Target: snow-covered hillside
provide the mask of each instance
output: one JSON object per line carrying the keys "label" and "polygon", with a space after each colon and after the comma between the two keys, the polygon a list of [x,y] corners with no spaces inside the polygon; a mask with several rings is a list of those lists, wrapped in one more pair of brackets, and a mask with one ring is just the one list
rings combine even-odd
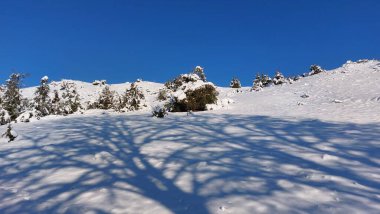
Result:
{"label": "snow-covered hillside", "polygon": [[[301,79],[291,84],[270,87],[258,92],[251,92],[249,86],[238,90],[219,87],[219,106],[212,111],[191,113],[171,113],[165,118],[152,118],[149,107],[157,104],[156,96],[163,84],[147,82],[138,82],[146,97],[146,108],[138,112],[119,113],[111,111],[94,110],[67,116],[49,116],[30,123],[18,123],[13,125],[18,134],[16,140],[10,143],[0,142],[0,213],[315,213],[380,213],[380,62],[375,60],[356,63],[348,63],[337,69]],[[77,81],[77,87],[83,102],[94,100],[103,87]],[[109,86],[121,94],[130,84],[129,83]],[[24,96],[32,97],[35,88],[23,89]],[[59,89],[59,83],[52,83],[52,89]],[[7,128],[1,125],[0,134]]]}

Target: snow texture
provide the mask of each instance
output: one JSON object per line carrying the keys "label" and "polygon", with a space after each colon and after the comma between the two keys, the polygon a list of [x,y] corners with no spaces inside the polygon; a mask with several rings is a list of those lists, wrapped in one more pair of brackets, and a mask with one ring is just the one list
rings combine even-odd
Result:
{"label": "snow texture", "polygon": [[[83,115],[49,116],[27,123],[14,123],[13,128],[19,135],[13,142],[0,141],[0,213],[212,213],[380,213],[380,207],[380,61],[370,60],[364,62],[347,63],[340,68],[304,78],[293,83],[274,86],[258,92],[251,91],[249,87],[243,87],[240,92],[230,88],[218,88],[220,102],[225,102],[226,107],[207,112],[185,113],[172,113],[161,119],[151,117],[151,108],[137,112],[118,113],[99,110],[85,111]],[[158,105],[157,93],[164,85],[142,81],[137,84],[146,92],[147,103],[151,106]],[[75,81],[83,102],[94,98],[101,87],[86,83]],[[111,90],[123,92],[128,84],[110,85]],[[35,88],[23,90],[24,96],[31,96]],[[59,83],[52,83],[51,88],[59,90]],[[0,134],[6,130],[6,126],[0,126]],[[300,96],[308,94],[307,99]]]}

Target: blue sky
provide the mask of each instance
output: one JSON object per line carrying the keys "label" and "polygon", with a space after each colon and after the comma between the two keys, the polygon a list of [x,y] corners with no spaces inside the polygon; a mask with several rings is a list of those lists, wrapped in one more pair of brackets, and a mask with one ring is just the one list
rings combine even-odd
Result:
{"label": "blue sky", "polygon": [[204,66],[208,80],[225,87],[233,76],[239,77],[244,85],[251,85],[256,72],[263,72],[272,75],[278,69],[286,75],[292,75],[302,73],[308,70],[310,64],[318,64],[327,69],[338,67],[347,60],[355,60],[365,58],[380,59],[380,0],[285,0],[193,0],[122,0],[118,1],[106,0],[99,1],[93,0],[0,0],[0,81],[4,81],[13,70],[31,74],[24,83],[28,85],[37,85],[41,76],[48,75],[53,81],[65,78],[87,81],[98,79],[106,79],[111,83],[133,81],[138,78],[151,81],[162,82],[189,71],[196,65]]}

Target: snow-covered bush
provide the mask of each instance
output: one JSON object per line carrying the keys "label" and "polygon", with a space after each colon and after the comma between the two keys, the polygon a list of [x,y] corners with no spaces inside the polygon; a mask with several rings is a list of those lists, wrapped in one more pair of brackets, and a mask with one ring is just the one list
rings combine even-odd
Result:
{"label": "snow-covered bush", "polygon": [[170,111],[176,112],[197,111],[202,111],[207,110],[205,105],[216,103],[218,94],[214,85],[210,82],[204,82],[195,72],[190,74],[184,74],[180,75],[172,81],[167,82],[165,85],[170,93],[170,100],[168,104]]}
{"label": "snow-covered bush", "polygon": [[199,78],[204,82],[206,82],[206,77],[204,72],[204,68],[203,68],[200,66],[196,66],[193,71],[194,74],[198,75]]}
{"label": "snow-covered bush", "polygon": [[310,66],[310,70],[309,74],[310,76],[313,75],[321,73],[325,71],[326,70],[322,69],[319,65],[314,65],[316,64]]}
{"label": "snow-covered bush", "polygon": [[256,91],[261,91],[263,88],[262,78],[261,78],[260,74],[257,74],[255,80],[253,82],[253,86],[251,90]]}
{"label": "snow-covered bush", "polygon": [[166,100],[168,96],[167,91],[166,89],[159,89],[158,96],[157,95],[157,100],[162,101]]}
{"label": "snow-covered bush", "polygon": [[25,76],[25,75],[18,73],[13,73],[6,82],[6,86],[4,94],[2,100],[2,107],[7,111],[9,115],[11,120],[14,120],[19,116],[23,109],[22,102],[22,96],[20,92],[20,89],[22,80]]}
{"label": "snow-covered bush", "polygon": [[48,115],[52,113],[52,102],[49,96],[50,88],[48,84],[48,78],[49,77],[45,76],[41,79],[40,84],[39,88],[38,86],[35,92],[34,102],[34,106],[39,116],[44,116]]}
{"label": "snow-covered bush", "polygon": [[94,85],[98,85],[103,86],[101,85],[106,85],[106,80],[95,80],[91,83]]}
{"label": "snow-covered bush", "polygon": [[14,120],[17,122],[22,122],[26,123],[31,121],[32,118],[35,118],[39,120],[41,116],[40,114],[39,116],[40,112],[37,112],[33,110],[27,110],[29,111],[25,111],[21,114]]}
{"label": "snow-covered bush", "polygon": [[0,125],[4,125],[8,123],[10,123],[11,119],[11,118],[7,110],[3,109],[0,106]]}
{"label": "snow-covered bush", "polygon": [[239,79],[235,77],[231,80],[230,85],[230,87],[233,88],[241,88],[241,84]]}
{"label": "snow-covered bush", "polygon": [[267,87],[271,85],[272,85],[273,81],[268,75],[264,74],[261,75],[261,80],[260,78],[263,87]]}
{"label": "snow-covered bush", "polygon": [[173,93],[171,101],[170,110],[174,112],[200,111],[204,111],[207,110],[206,104],[212,104],[216,103],[218,93],[213,85],[214,84],[205,84],[199,86],[194,89],[186,89],[182,91],[176,91],[180,93]]}
{"label": "snow-covered bush", "polygon": [[282,73],[278,71],[277,70],[273,79],[273,81],[274,85],[278,85],[286,83],[286,80]]}
{"label": "snow-covered bush", "polygon": [[[193,74],[184,74],[180,75],[174,79],[165,83],[165,87],[169,90],[176,91],[179,89],[184,89],[185,86],[184,85],[190,83],[194,83],[199,81],[203,82],[197,74],[191,73]],[[184,86],[184,87],[182,87],[180,86]]]}
{"label": "snow-covered bush", "polygon": [[141,108],[140,103],[141,105],[141,100],[145,99],[145,97],[142,91],[138,88],[136,83],[132,83],[130,88],[126,90],[126,91],[122,97],[122,102],[121,106],[122,108],[126,108],[127,110],[132,111],[138,110]]}
{"label": "snow-covered bush", "polygon": [[76,86],[75,83],[66,81],[63,81],[61,85],[61,90],[63,90],[61,102],[62,102],[62,113],[65,114],[71,114],[77,111],[81,108],[80,98],[78,93],[77,92]]}
{"label": "snow-covered bush", "polygon": [[8,142],[10,142],[14,140],[15,140],[15,139],[18,135],[16,131],[13,130],[11,124],[9,124],[6,131],[4,131],[6,132],[2,134],[2,137],[8,138]]}
{"label": "snow-covered bush", "polygon": [[161,106],[157,105],[158,106],[154,106],[152,110],[152,116],[154,117],[163,118],[168,114],[167,111],[166,107],[165,106]]}
{"label": "snow-covered bush", "polygon": [[103,109],[109,109],[114,108],[115,104],[115,91],[111,91],[109,87],[110,86],[107,86],[103,88],[102,92],[101,92],[97,101],[97,105],[96,108]]}

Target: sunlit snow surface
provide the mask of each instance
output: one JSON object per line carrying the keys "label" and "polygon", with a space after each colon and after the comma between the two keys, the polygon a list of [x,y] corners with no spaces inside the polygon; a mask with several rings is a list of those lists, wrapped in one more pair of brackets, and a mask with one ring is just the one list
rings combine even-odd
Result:
{"label": "sunlit snow surface", "polygon": [[[364,63],[349,63],[336,70],[302,79],[294,84],[266,88],[259,92],[250,92],[248,87],[237,93],[235,89],[219,88],[221,99],[235,100],[217,110],[190,114],[176,113],[162,119],[151,118],[148,107],[156,105],[155,96],[162,84],[143,82],[139,83],[147,97],[147,109],[133,113],[117,113],[110,111],[89,111],[82,114],[59,117],[51,116],[29,123],[12,124],[19,135],[14,142],[8,143],[2,140],[0,146],[0,213],[251,213],[380,213],[380,66],[378,60]],[[84,99],[91,100],[102,87],[77,81],[79,91]],[[112,90],[124,91],[128,84],[111,85]],[[29,97],[35,89],[24,89],[24,94]],[[1,133],[5,132],[6,126],[0,126]],[[301,98],[306,93],[309,97]]]}

